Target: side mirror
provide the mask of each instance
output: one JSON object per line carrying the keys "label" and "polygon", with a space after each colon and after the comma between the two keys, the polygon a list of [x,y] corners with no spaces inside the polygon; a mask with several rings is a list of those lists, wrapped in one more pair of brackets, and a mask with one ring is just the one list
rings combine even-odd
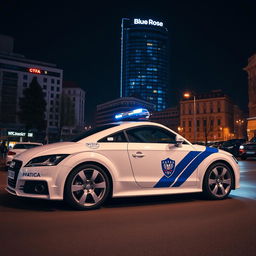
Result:
{"label": "side mirror", "polygon": [[183,142],[184,142],[184,139],[181,137],[177,135],[176,138],[176,142],[175,146],[177,147],[181,147]]}

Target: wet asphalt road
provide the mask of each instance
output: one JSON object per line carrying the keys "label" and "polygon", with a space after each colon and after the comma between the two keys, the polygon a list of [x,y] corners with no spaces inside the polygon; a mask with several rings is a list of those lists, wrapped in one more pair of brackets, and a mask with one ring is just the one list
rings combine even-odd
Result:
{"label": "wet asphalt road", "polygon": [[156,197],[147,197],[119,199],[113,199],[102,208],[94,211],[75,211],[67,207],[64,203],[47,201],[15,198],[4,191],[6,172],[0,170],[0,251],[1,255],[102,255],[208,255],[256,255],[256,160],[239,161],[241,169],[241,189],[232,192],[228,200],[218,201],[208,201],[203,199],[200,194],[192,194]]}

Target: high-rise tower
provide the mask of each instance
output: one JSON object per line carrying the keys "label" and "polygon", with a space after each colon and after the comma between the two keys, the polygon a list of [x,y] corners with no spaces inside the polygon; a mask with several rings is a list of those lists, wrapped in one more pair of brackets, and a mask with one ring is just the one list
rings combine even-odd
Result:
{"label": "high-rise tower", "polygon": [[122,18],[122,25],[121,50],[121,84],[120,97],[136,97],[154,104],[157,112],[166,108],[168,80],[168,31],[164,26],[163,22],[152,20],[154,19],[132,19]]}

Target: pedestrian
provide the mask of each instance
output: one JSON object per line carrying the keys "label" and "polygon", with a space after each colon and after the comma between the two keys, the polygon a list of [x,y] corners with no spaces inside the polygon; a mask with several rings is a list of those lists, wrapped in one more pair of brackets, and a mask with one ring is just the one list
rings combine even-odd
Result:
{"label": "pedestrian", "polygon": [[6,142],[4,141],[3,140],[0,146],[0,161],[1,165],[5,165],[6,155],[8,150],[7,149]]}

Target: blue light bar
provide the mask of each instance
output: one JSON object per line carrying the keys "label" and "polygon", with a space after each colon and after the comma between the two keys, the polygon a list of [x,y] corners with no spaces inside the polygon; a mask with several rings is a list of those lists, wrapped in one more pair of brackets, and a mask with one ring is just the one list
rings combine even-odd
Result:
{"label": "blue light bar", "polygon": [[138,108],[140,109],[135,109],[127,112],[121,113],[119,113],[115,115],[115,119],[120,121],[123,120],[135,121],[136,120],[144,120],[149,118],[150,114],[148,110],[143,108]]}

